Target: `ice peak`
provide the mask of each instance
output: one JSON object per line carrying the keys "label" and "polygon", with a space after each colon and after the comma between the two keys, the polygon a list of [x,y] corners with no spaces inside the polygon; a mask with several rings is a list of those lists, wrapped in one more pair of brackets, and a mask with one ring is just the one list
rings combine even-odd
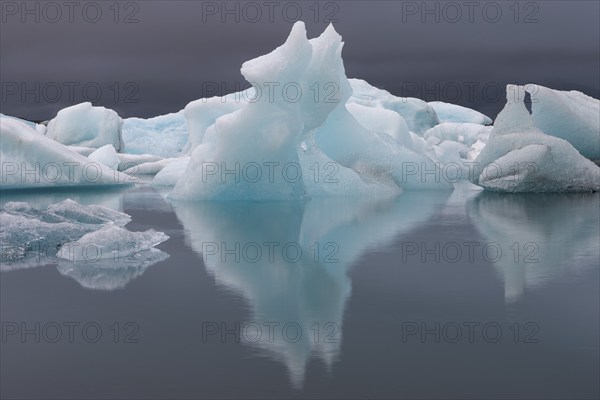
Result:
{"label": "ice peak", "polygon": [[492,135],[500,135],[512,133],[527,132],[531,132],[538,131],[535,127],[531,116],[524,103],[525,93],[525,88],[522,86],[509,84],[506,88],[507,96],[507,103],[495,120]]}

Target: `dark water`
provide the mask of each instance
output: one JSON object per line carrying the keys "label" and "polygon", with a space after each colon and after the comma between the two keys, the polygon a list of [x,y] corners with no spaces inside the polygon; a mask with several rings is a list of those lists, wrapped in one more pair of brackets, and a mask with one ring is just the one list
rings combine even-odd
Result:
{"label": "dark water", "polygon": [[149,267],[88,268],[83,271],[64,270],[53,266],[3,265],[0,275],[2,329],[1,398],[273,398],[288,397],[353,398],[595,398],[599,397],[599,343],[600,195],[496,195],[479,192],[409,193],[390,200],[335,199],[305,202],[171,204],[162,194],[144,185],[126,190],[9,194],[3,193],[2,201],[21,200],[40,207],[66,198],[113,207],[133,216],[127,229],[165,231],[171,238],[157,247],[170,257]]}

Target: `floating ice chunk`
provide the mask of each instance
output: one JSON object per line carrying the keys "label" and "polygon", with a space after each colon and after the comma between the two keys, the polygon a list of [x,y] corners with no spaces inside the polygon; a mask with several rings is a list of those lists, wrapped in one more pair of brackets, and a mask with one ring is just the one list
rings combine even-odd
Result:
{"label": "floating ice chunk", "polygon": [[124,288],[130,281],[140,276],[151,266],[168,258],[168,254],[155,248],[152,248],[148,250],[135,253],[126,257],[115,259],[105,259],[94,262],[87,262],[83,261],[71,262],[63,261],[57,265],[57,269],[62,275],[70,277],[77,281],[81,286],[87,289],[110,291]]}
{"label": "floating ice chunk", "polygon": [[34,129],[37,133],[44,134],[46,133],[47,127],[43,124],[38,124],[34,122],[15,117],[10,116],[0,113],[0,118],[5,118],[15,120],[23,123]]}
{"label": "floating ice chunk", "polygon": [[600,101],[577,91],[562,91],[554,90],[538,85],[531,84],[524,86],[531,96],[532,104],[532,118],[536,126],[546,134],[558,137],[566,140],[584,156],[593,160],[600,160]]}
{"label": "floating ice chunk", "polygon": [[48,125],[46,135],[62,144],[98,148],[110,143],[118,152],[122,147],[121,127],[123,122],[115,111],[101,107],[95,107],[89,102],[85,102],[60,110],[55,118],[50,121]]}
{"label": "floating ice chunk", "polygon": [[131,221],[131,217],[124,213],[100,205],[92,204],[84,206],[70,199],[67,199],[61,202],[53,204],[47,207],[47,212],[63,217],[76,222],[88,224],[113,224],[119,226],[124,226]]}
{"label": "floating ice chunk", "polygon": [[94,162],[57,142],[37,133],[24,123],[3,117],[0,121],[0,153],[2,157],[2,168],[0,180],[0,188],[5,189],[99,185],[115,185],[132,183],[128,176],[112,170],[105,166]]}
{"label": "floating ice chunk", "polygon": [[435,111],[440,122],[447,122],[470,123],[484,125],[488,125],[492,124],[492,120],[485,115],[475,110],[465,107],[453,104],[437,101],[428,103]]}
{"label": "floating ice chunk", "polygon": [[187,168],[190,161],[190,157],[181,157],[172,162],[171,162],[158,172],[152,181],[152,186],[174,186],[177,182],[184,174]]}
{"label": "floating ice chunk", "polygon": [[67,243],[62,246],[57,254],[58,257],[69,261],[83,261],[92,262],[105,259],[111,259],[116,260],[143,251],[148,250],[157,245],[165,241],[169,238],[166,234],[151,229],[144,232],[133,232],[121,227],[115,226],[106,226],[96,231],[87,233],[76,241]]}
{"label": "floating ice chunk", "polygon": [[90,160],[104,165],[108,167],[112,170],[118,170],[120,160],[115,149],[112,145],[108,144],[103,146],[96,150],[88,156]]}
{"label": "floating ice chunk", "polygon": [[352,96],[349,101],[372,107],[379,107],[394,111],[403,117],[408,125],[410,131],[421,134],[439,123],[440,121],[433,108],[426,102],[415,98],[405,98],[397,97],[384,90],[371,86],[368,82],[358,79],[349,79],[353,92]]}
{"label": "floating ice chunk", "polygon": [[99,205],[83,206],[74,201],[68,199],[62,202],[50,206],[45,210],[40,210],[24,202],[8,202],[0,210],[0,218],[2,222],[0,229],[0,247],[2,251],[2,262],[18,261],[29,253],[41,254],[45,257],[52,258],[61,244],[75,240],[85,234],[109,225],[124,225],[130,221],[130,216]]}
{"label": "floating ice chunk", "polygon": [[183,110],[178,112],[147,119],[137,118],[128,118],[123,120],[122,133],[124,147],[121,151],[122,153],[143,154],[157,155],[161,157],[174,157],[180,154],[188,140],[188,130],[185,116]]}
{"label": "floating ice chunk", "polygon": [[523,102],[525,90],[521,86],[508,85],[507,90],[507,104],[496,120],[488,142],[475,161],[476,165],[470,178],[472,182],[492,191],[513,192],[562,192],[595,191],[600,190],[600,168],[584,157],[570,144],[565,140],[545,134],[533,125],[533,121]]}

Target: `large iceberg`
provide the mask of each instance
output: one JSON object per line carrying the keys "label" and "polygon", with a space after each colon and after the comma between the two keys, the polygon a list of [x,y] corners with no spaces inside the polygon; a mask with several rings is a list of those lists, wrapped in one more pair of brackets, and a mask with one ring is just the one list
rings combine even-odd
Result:
{"label": "large iceberg", "polygon": [[524,104],[525,90],[522,86],[510,85],[507,88],[507,104],[496,120],[488,142],[476,159],[470,177],[472,182],[488,190],[506,192],[563,192],[596,191],[600,190],[600,168],[584,157],[567,141],[544,133],[535,126],[534,121]]}
{"label": "large iceberg", "polygon": [[[185,113],[192,117],[189,126],[191,144],[198,143],[193,149],[187,170],[175,186],[172,196],[179,199],[217,199],[221,200],[244,199],[262,200],[271,199],[298,199],[319,194],[343,194],[398,191],[404,189],[453,188],[441,179],[423,179],[422,170],[428,171],[432,176],[439,172],[435,163],[415,145],[405,125],[409,121],[415,127],[422,129],[438,124],[435,113],[426,103],[415,99],[406,102],[399,98],[380,100],[375,104],[363,95],[354,102],[367,107],[349,106],[368,127],[362,126],[346,107],[346,102],[352,97],[353,89],[345,74],[341,54],[343,43],[331,24],[317,39],[307,40],[304,23],[299,22],[294,25],[286,42],[271,53],[244,63],[240,72],[253,85],[255,93],[262,93],[269,83],[277,83],[274,90],[246,101],[221,102],[217,97],[206,103],[201,100],[188,106]],[[374,111],[364,111],[368,106],[397,111],[397,122],[384,126],[374,121]],[[229,106],[236,111],[221,115]],[[201,109],[213,110],[204,117]],[[335,175],[328,180],[322,176],[328,173]],[[379,90],[369,86],[368,91],[376,91],[379,96]],[[383,129],[379,133],[369,128]]]}
{"label": "large iceberg", "polygon": [[102,164],[94,162],[63,145],[36,132],[33,128],[15,119],[0,118],[0,153],[2,157],[2,165],[0,177],[0,189],[7,189],[48,187],[131,184],[131,177],[113,170]]}
{"label": "large iceberg", "polygon": [[600,160],[600,101],[577,91],[560,91],[547,88],[539,85],[530,84],[525,86],[525,90],[531,95],[532,117],[536,126],[546,134],[558,137],[566,140],[584,156],[593,160]]}
{"label": "large iceberg", "polygon": [[95,107],[89,102],[85,102],[60,110],[55,118],[50,121],[47,128],[46,135],[62,144],[98,148],[110,143],[118,152],[123,146],[123,142],[121,134],[122,120],[115,111],[101,107]]}

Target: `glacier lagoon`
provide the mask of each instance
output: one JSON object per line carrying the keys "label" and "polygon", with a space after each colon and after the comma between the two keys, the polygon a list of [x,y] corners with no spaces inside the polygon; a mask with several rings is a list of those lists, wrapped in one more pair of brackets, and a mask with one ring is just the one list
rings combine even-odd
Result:
{"label": "glacier lagoon", "polygon": [[[296,23],[285,43],[270,54],[245,62],[240,71],[254,87],[244,92],[191,102],[180,112],[148,119],[122,118],[114,111],[85,102],[62,110],[45,125],[1,115],[2,153],[2,262],[0,269],[2,328],[2,396],[51,397],[376,397],[522,397],[598,397],[598,317],[600,141],[599,101],[574,91],[562,92],[534,85],[508,85],[506,106],[494,121],[479,112],[451,104],[396,97],[361,80],[345,77],[341,38],[330,25],[321,36],[309,41],[302,23]],[[286,91],[272,97],[259,93],[273,80],[312,96],[291,99]],[[530,112],[525,106],[526,97],[536,101]]]}
{"label": "glacier lagoon", "polygon": [[[598,306],[600,198],[593,194],[501,194],[470,190],[409,192],[387,199],[355,198],[273,202],[171,202],[166,197],[166,191],[143,183],[127,188],[8,193],[2,196],[2,206],[27,199],[38,210],[70,199],[82,205],[99,205],[130,216],[123,228],[133,232],[162,231],[170,238],[152,249],[157,252],[124,265],[118,258],[75,263],[41,259],[3,263],[0,284],[4,345],[2,359],[2,396],[56,397],[215,396],[247,397],[282,396],[407,397],[452,395],[458,397],[483,397],[491,391],[504,398],[523,392],[537,398],[555,395],[590,397],[598,396]],[[32,368],[30,353],[43,351]]]}

